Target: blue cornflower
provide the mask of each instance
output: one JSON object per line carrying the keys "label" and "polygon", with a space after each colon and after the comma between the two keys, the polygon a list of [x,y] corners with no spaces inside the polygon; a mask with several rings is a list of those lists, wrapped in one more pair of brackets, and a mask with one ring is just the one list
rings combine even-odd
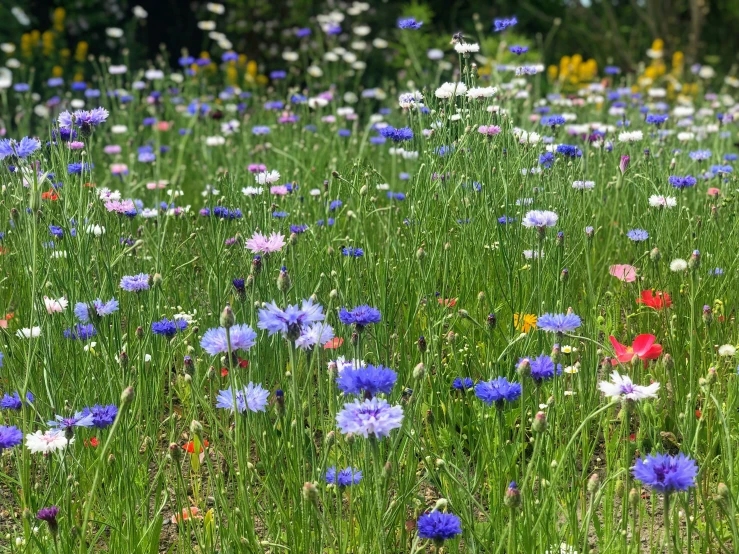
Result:
{"label": "blue cornflower", "polygon": [[[11,394],[5,394],[0,401],[0,409],[19,410],[22,408],[22,402],[20,396],[18,392],[15,392]],[[33,403],[35,399],[34,395],[29,391],[26,394],[26,399],[27,403]]]}
{"label": "blue cornflower", "polygon": [[533,359],[524,358],[519,360],[519,366],[525,360],[529,363],[531,371],[530,376],[536,381],[548,380],[561,373],[562,369],[561,364],[555,364],[549,355],[541,355]]}
{"label": "blue cornflower", "polygon": [[291,233],[300,234],[305,232],[309,227],[308,225],[291,225],[290,227],[290,231]]}
{"label": "blue cornflower", "polygon": [[494,19],[493,24],[494,25],[493,29],[496,33],[504,30],[517,24],[518,22],[515,16],[514,16],[510,18],[498,18]]}
{"label": "blue cornflower", "polygon": [[714,175],[718,175],[732,173],[734,168],[730,165],[711,165],[710,170]]}
{"label": "blue cornflower", "polygon": [[391,126],[386,126],[378,130],[380,135],[386,138],[390,139],[394,142],[399,142],[411,140],[414,136],[413,131],[409,127],[395,128]]}
{"label": "blue cornflower", "polygon": [[336,466],[332,466],[326,470],[325,479],[327,484],[334,484],[341,488],[357,484],[362,480],[362,471],[356,468],[348,467],[337,472]]}
{"label": "blue cornflower", "polygon": [[172,338],[177,332],[186,329],[188,325],[186,320],[180,319],[170,320],[165,318],[160,321],[151,323],[152,332],[155,334],[162,335],[168,338]]}
{"label": "blue cornflower", "polygon": [[316,222],[316,225],[320,227],[325,225],[329,226],[333,226],[335,222],[336,221],[332,218],[328,218],[325,222],[322,218]]}
{"label": "blue cornflower", "polygon": [[142,273],[132,276],[122,276],[119,287],[128,292],[138,292],[149,289],[149,275],[147,274]]}
{"label": "blue cornflower", "polygon": [[221,390],[216,398],[216,407],[242,413],[248,410],[252,412],[264,412],[266,407],[269,391],[265,390],[261,385],[250,382],[248,385],[234,393],[231,387],[225,390]]}
{"label": "blue cornflower", "polygon": [[278,307],[275,302],[267,303],[258,312],[258,323],[257,325],[259,329],[267,330],[270,336],[274,334],[279,333],[293,340],[297,339],[300,335],[304,327],[308,327],[311,324],[324,320],[323,307],[319,304],[314,304],[312,299],[302,300],[301,306],[293,305],[288,305],[284,310]]}
{"label": "blue cornflower", "polygon": [[649,238],[649,234],[645,229],[633,229],[627,232],[626,236],[631,240],[635,242],[640,242],[645,241]]}
{"label": "blue cornflower", "polygon": [[270,127],[266,126],[254,126],[252,129],[252,134],[257,135],[265,135],[270,133]]}
{"label": "blue cornflower", "polygon": [[414,18],[402,18],[398,20],[397,25],[399,29],[407,29],[416,30],[420,29],[423,24],[423,22],[418,21]]}
{"label": "blue cornflower", "polygon": [[657,126],[664,124],[667,120],[669,116],[666,114],[648,114],[646,117],[646,124],[653,124]]}
{"label": "blue cornflower", "polygon": [[334,200],[329,203],[329,211],[334,211],[341,207],[344,203],[342,201],[337,199],[338,200]]}
{"label": "blue cornflower", "polygon": [[509,46],[509,51],[514,54],[519,55],[526,53],[530,49],[526,46],[523,46],[515,45],[510,47]]}
{"label": "blue cornflower", "polygon": [[84,341],[88,340],[93,337],[97,335],[97,331],[92,324],[76,324],[76,325],[63,331],[64,337],[69,339],[76,340],[78,339]]}
{"label": "blue cornflower", "polygon": [[89,173],[94,166],[94,164],[83,163],[68,163],[68,174],[80,174],[84,172]]}
{"label": "blue cornflower", "polygon": [[421,538],[433,540],[437,544],[454,537],[462,532],[460,519],[456,515],[449,513],[445,513],[437,510],[423,515],[417,521],[418,534]]}
{"label": "blue cornflower", "polygon": [[497,220],[499,224],[507,224],[512,223],[516,221],[516,218],[511,217],[504,215],[500,217]]}
{"label": "blue cornflower", "polygon": [[406,199],[406,195],[404,193],[400,192],[396,193],[388,190],[387,197],[392,200],[402,201]]}
{"label": "blue cornflower", "polygon": [[511,383],[504,377],[499,377],[488,382],[483,381],[475,385],[475,395],[490,407],[494,402],[498,408],[502,408],[505,402],[512,402],[516,400],[521,396],[522,390],[521,384],[515,382]]}
{"label": "blue cornflower", "polygon": [[0,160],[9,157],[26,158],[41,147],[40,141],[35,138],[25,137],[18,142],[13,139],[0,139]]}
{"label": "blue cornflower", "polygon": [[273,70],[275,71],[271,71],[269,75],[270,79],[275,80],[279,80],[284,79],[288,76],[287,75],[286,71],[282,70]]}
{"label": "blue cornflower", "polygon": [[363,435],[366,439],[371,435],[377,438],[382,438],[388,436],[392,430],[401,427],[403,419],[403,410],[399,405],[391,406],[383,399],[375,397],[361,401],[357,399],[352,403],[346,403],[343,408],[336,416],[337,425],[343,434]]}
{"label": "blue cornflower", "polygon": [[349,257],[360,257],[364,256],[364,252],[362,248],[349,247],[345,247],[341,250],[343,255]]}
{"label": "blue cornflower", "polygon": [[58,415],[55,416],[55,420],[49,421],[46,423],[51,427],[66,430],[70,430],[74,427],[84,427],[88,428],[93,426],[94,422],[94,417],[92,413],[83,414],[83,412],[77,412],[71,417],[65,417]]}
{"label": "blue cornflower", "polygon": [[582,157],[582,151],[578,148],[576,146],[564,144],[561,144],[556,146],[556,152],[563,155],[567,157]]}
{"label": "blue cornflower", "polygon": [[541,119],[541,124],[544,125],[555,127],[558,125],[565,125],[566,121],[563,115],[550,115]]}
{"label": "blue cornflower", "polygon": [[306,27],[307,28],[300,28],[295,30],[294,33],[296,37],[300,38],[304,38],[309,36],[313,33],[311,29]]}
{"label": "blue cornflower", "polygon": [[[105,303],[99,298],[90,303],[90,305],[80,302],[75,305],[74,312],[77,317],[81,322],[85,323],[89,322],[92,316],[104,317],[110,315],[119,309],[118,301],[114,298]],[[93,313],[90,312],[92,308]]]}
{"label": "blue cornflower", "polygon": [[64,232],[62,228],[58,226],[53,225],[49,225],[49,229],[50,235],[60,239],[63,238]]}
{"label": "blue cornflower", "polygon": [[380,365],[376,366],[370,364],[354,368],[346,368],[336,377],[336,382],[339,388],[346,394],[350,394],[359,395],[364,392],[365,397],[371,398],[380,392],[387,394],[391,392],[394,385],[397,379],[397,373],[393,370]]}
{"label": "blue cornflower", "polygon": [[615,66],[606,66],[604,69],[604,73],[608,75],[616,75],[620,73],[621,71],[619,67]]}
{"label": "blue cornflower", "polygon": [[690,175],[685,176],[670,176],[668,179],[669,184],[676,188],[681,189],[691,187],[697,183],[697,179]]}
{"label": "blue cornflower", "polygon": [[281,219],[284,218],[288,217],[289,213],[282,211],[275,211],[273,212],[272,213],[272,217],[279,218]]}
{"label": "blue cornflower", "polygon": [[709,271],[709,275],[718,276],[720,276],[724,274],[724,270],[721,268],[716,268],[714,269]]}
{"label": "blue cornflower", "polygon": [[453,152],[454,148],[450,146],[443,145],[438,147],[434,150],[434,153],[441,157],[442,157]]}
{"label": "blue cornflower", "polygon": [[693,151],[688,154],[690,158],[696,161],[703,161],[709,159],[713,153],[709,150],[696,150],[698,151]]}
{"label": "blue cornflower", "polygon": [[338,130],[338,135],[341,137],[347,137],[351,136],[351,130],[349,129],[342,128]]}
{"label": "blue cornflower", "polygon": [[92,426],[102,429],[111,425],[114,421],[118,413],[118,409],[116,405],[101,406],[97,404],[93,406],[84,408],[81,413],[84,416],[92,415]]}
{"label": "blue cornflower", "polygon": [[342,307],[339,312],[339,318],[341,322],[346,325],[350,325],[354,324],[359,331],[369,324],[378,323],[381,321],[381,315],[380,311],[367,305],[361,305],[349,310]]}
{"label": "blue cornflower", "polygon": [[474,385],[474,381],[469,377],[459,377],[455,378],[452,384],[452,387],[457,390],[462,390],[471,389]]}
{"label": "blue cornflower", "polygon": [[573,331],[581,326],[581,321],[580,317],[573,313],[557,314],[545,313],[537,318],[537,326],[542,330],[546,332],[564,333]]}
{"label": "blue cornflower", "polygon": [[[201,339],[200,345],[206,352],[212,356],[228,353],[228,343],[226,329],[222,327],[208,329]],[[256,342],[257,334],[252,328],[245,324],[237,324],[229,328],[229,335],[231,346],[231,353],[239,350],[248,351]]]}
{"label": "blue cornflower", "polygon": [[727,153],[729,154],[725,154],[723,158],[726,161],[737,161],[738,158],[739,160],[739,155],[732,153]]}
{"label": "blue cornflower", "polygon": [[554,161],[554,154],[550,152],[545,152],[539,156],[539,161],[538,159],[539,164],[543,166],[547,169],[551,167]]}
{"label": "blue cornflower", "polygon": [[695,461],[681,453],[675,456],[657,453],[638,459],[632,469],[632,473],[635,479],[650,487],[659,493],[668,494],[675,492],[685,491],[695,486],[695,478],[698,472],[698,468]]}
{"label": "blue cornflower", "polygon": [[0,426],[0,454],[5,449],[9,449],[20,444],[23,439],[23,434],[16,426]]}

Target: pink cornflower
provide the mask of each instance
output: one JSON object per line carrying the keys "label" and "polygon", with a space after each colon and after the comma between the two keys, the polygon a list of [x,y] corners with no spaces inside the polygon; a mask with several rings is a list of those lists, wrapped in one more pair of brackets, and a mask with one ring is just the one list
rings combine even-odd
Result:
{"label": "pink cornflower", "polygon": [[103,150],[106,154],[111,154],[109,155],[117,154],[121,153],[121,146],[119,145],[106,145]]}
{"label": "pink cornflower", "polygon": [[122,175],[128,174],[128,168],[126,164],[118,163],[114,164],[112,164],[110,168],[113,175],[119,175],[124,174]]}
{"label": "pink cornflower", "polygon": [[249,164],[248,167],[248,171],[252,173],[257,173],[266,171],[267,167],[265,164]]}
{"label": "pink cornflower", "polygon": [[124,200],[120,201],[114,200],[110,200],[105,203],[106,209],[110,212],[115,212],[120,214],[124,214],[128,212],[135,211],[135,206],[132,200]]}
{"label": "pink cornflower", "polygon": [[166,121],[159,121],[156,126],[159,131],[165,132],[169,130],[170,128],[170,123]]}
{"label": "pink cornflower", "polygon": [[84,143],[80,141],[73,141],[67,143],[69,149],[76,150],[80,150],[84,148]]}
{"label": "pink cornflower", "polygon": [[251,238],[246,241],[246,248],[254,253],[261,253],[268,254],[280,251],[285,244],[285,237],[278,233],[273,233],[268,237],[257,231],[256,231]]}
{"label": "pink cornflower", "polygon": [[717,198],[720,194],[720,189],[718,188],[712,187],[707,190],[707,194],[712,197]]}
{"label": "pink cornflower", "polygon": [[146,188],[149,190],[162,189],[166,188],[167,184],[167,181],[163,180],[161,180],[157,182],[150,182],[146,184]]}
{"label": "pink cornflower", "polygon": [[283,185],[278,185],[270,187],[270,193],[274,195],[280,196],[284,196],[288,194],[289,192],[287,186]]}
{"label": "pink cornflower", "polygon": [[498,126],[492,125],[487,126],[483,125],[478,128],[478,132],[487,136],[494,136],[500,133],[502,129]]}
{"label": "pink cornflower", "polygon": [[619,264],[615,265],[611,265],[609,269],[610,274],[620,280],[624,282],[634,282],[636,279],[636,273],[639,269],[635,267],[627,264]]}

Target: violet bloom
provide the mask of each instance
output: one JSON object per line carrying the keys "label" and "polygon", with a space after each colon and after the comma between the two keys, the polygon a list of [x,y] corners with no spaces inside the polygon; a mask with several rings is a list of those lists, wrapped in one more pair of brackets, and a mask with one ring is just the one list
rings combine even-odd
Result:
{"label": "violet bloom", "polygon": [[529,228],[535,228],[539,230],[543,230],[547,227],[553,227],[558,222],[558,216],[554,211],[538,210],[530,210],[524,217],[522,221],[522,226]]}
{"label": "violet bloom", "polygon": [[75,427],[81,427],[88,428],[94,426],[94,417],[92,413],[77,412],[71,417],[65,417],[58,415],[55,416],[55,420],[48,421],[47,423],[50,427],[69,432]]}
{"label": "violet bloom", "polygon": [[257,326],[261,329],[267,330],[270,336],[277,333],[280,333],[291,340],[295,340],[299,338],[304,328],[313,323],[324,321],[323,306],[313,303],[312,299],[302,300],[301,306],[293,305],[288,305],[284,310],[278,307],[274,301],[266,304],[264,308],[260,309],[258,315],[259,321]]}
{"label": "violet bloom", "polygon": [[[229,328],[228,332],[231,345],[231,353],[238,350],[247,351],[256,344],[257,334],[251,327],[245,324],[236,324]],[[206,331],[201,340],[201,347],[209,354],[213,356],[220,354],[228,354],[228,349],[227,330],[223,327],[213,328]]]}
{"label": "violet bloom", "polygon": [[392,430],[401,427],[403,419],[403,411],[401,407],[389,405],[386,400],[375,397],[361,402],[357,399],[352,403],[346,403],[343,408],[336,416],[337,425],[343,434],[350,434],[361,435],[367,438],[371,436],[381,438],[388,436]]}
{"label": "violet bloom", "polygon": [[119,287],[128,292],[138,292],[149,289],[149,275],[144,273],[131,276],[122,276]]}
{"label": "violet bloom", "polygon": [[341,322],[346,325],[355,325],[358,331],[363,330],[367,325],[381,322],[381,315],[380,311],[367,305],[361,305],[349,310],[342,308],[339,312],[339,318]]}
{"label": "violet bloom", "polygon": [[110,315],[118,310],[119,306],[118,301],[114,298],[106,302],[104,302],[98,298],[90,303],[90,305],[80,302],[75,305],[74,312],[77,317],[81,322],[86,323],[90,321],[93,316],[102,317]]}
{"label": "violet bloom", "polygon": [[216,399],[216,407],[242,413],[248,410],[252,412],[264,412],[267,404],[267,399],[269,395],[268,391],[262,388],[260,384],[256,384],[250,383],[241,390],[235,392],[230,388],[220,391]]}
{"label": "violet bloom", "polygon": [[23,439],[23,434],[16,426],[0,426],[0,454],[4,449],[9,449],[21,443]]}
{"label": "violet bloom", "polygon": [[600,381],[599,386],[600,390],[608,397],[613,399],[620,398],[636,401],[652,398],[657,398],[657,392],[660,387],[660,383],[656,382],[647,386],[635,385],[629,376],[625,375],[620,375],[617,371],[613,371],[611,375],[611,382],[605,381]]}
{"label": "violet bloom", "polygon": [[681,453],[676,456],[665,454],[655,454],[638,459],[632,469],[632,473],[635,479],[658,492],[665,494],[676,492],[686,491],[690,488],[695,486],[695,478],[698,472],[697,462]]}
{"label": "violet bloom", "polygon": [[564,333],[573,331],[582,325],[580,317],[572,313],[562,314],[553,314],[547,313],[540,316],[537,321],[537,326],[542,330],[546,332]]}
{"label": "violet bloom", "polygon": [[421,538],[432,540],[438,545],[462,533],[460,518],[453,514],[436,510],[420,516],[417,522],[418,534]]}
{"label": "violet bloom", "polygon": [[261,253],[268,254],[278,252],[285,246],[285,238],[282,234],[274,232],[268,237],[257,231],[246,242],[245,247],[254,253]]}
{"label": "violet bloom", "polygon": [[346,394],[361,395],[363,392],[366,398],[371,398],[379,392],[389,394],[392,390],[397,379],[397,373],[393,370],[380,365],[376,366],[369,364],[362,367],[344,369],[336,378],[336,382],[339,388]]}
{"label": "violet bloom", "polygon": [[337,467],[333,466],[326,470],[325,479],[327,484],[331,484],[336,485],[341,488],[357,484],[362,480],[362,471],[356,468],[348,467],[342,470],[337,471]]}
{"label": "violet bloom", "polygon": [[[11,394],[5,394],[0,401],[0,409],[16,410],[20,410],[22,407],[22,402],[20,396],[18,392],[15,392]],[[36,398],[34,396],[29,390],[26,394],[26,399],[27,403],[32,404]]]}
{"label": "violet bloom", "polygon": [[300,336],[295,340],[295,345],[303,350],[310,350],[317,345],[324,345],[333,339],[335,335],[332,326],[321,322],[319,323],[315,323],[307,327],[302,329]]}
{"label": "violet bloom", "polygon": [[93,406],[84,408],[81,413],[84,417],[91,415],[92,417],[92,426],[102,429],[108,427],[113,423],[118,413],[118,409],[116,405],[101,406],[97,404]]}

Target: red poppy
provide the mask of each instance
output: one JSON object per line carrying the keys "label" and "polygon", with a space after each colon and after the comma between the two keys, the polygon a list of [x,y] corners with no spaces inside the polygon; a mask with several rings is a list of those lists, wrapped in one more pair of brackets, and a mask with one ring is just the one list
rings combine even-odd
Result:
{"label": "red poppy", "polygon": [[204,519],[199,513],[199,509],[195,506],[187,508],[183,508],[181,514],[176,514],[172,516],[171,520],[173,524],[175,524],[192,519]]}
{"label": "red poppy", "polygon": [[643,304],[656,310],[660,310],[664,308],[669,308],[671,305],[671,299],[668,293],[660,291],[642,290],[641,297],[636,300],[636,303]]}
{"label": "red poppy", "polygon": [[611,362],[615,367],[619,363],[629,363],[635,356],[644,361],[645,367],[648,360],[655,360],[662,354],[662,346],[659,344],[655,344],[656,336],[649,334],[641,334],[635,338],[631,346],[626,346],[621,344],[612,336],[609,337],[617,356],[617,360],[612,359]]}
{"label": "red poppy", "polygon": [[84,184],[85,187],[93,188],[97,186],[96,185],[95,183],[89,183],[89,182]]}
{"label": "red poppy", "polygon": [[452,307],[456,306],[458,298],[446,299],[439,298],[437,299],[440,305],[448,307]]}
{"label": "red poppy", "polygon": [[237,357],[238,363],[238,367],[243,368],[247,368],[249,364],[248,360],[243,359],[239,357]]}
{"label": "red poppy", "polygon": [[96,447],[99,445],[99,441],[96,437],[92,437],[88,442],[87,438],[84,442],[85,447]]}
{"label": "red poppy", "polygon": [[334,349],[338,348],[343,344],[344,340],[342,337],[334,337],[333,339],[324,344],[324,349]]}
{"label": "red poppy", "polygon": [[[188,453],[191,454],[195,453],[194,452],[194,441],[190,441],[181,447]],[[204,446],[207,448],[209,445],[209,443],[206,439],[204,442]],[[199,453],[203,451],[203,447],[201,445]]]}
{"label": "red poppy", "polygon": [[701,418],[702,414],[701,410],[697,409],[695,411],[696,418],[699,419]]}
{"label": "red poppy", "polygon": [[58,200],[58,195],[55,193],[53,189],[48,190],[50,191],[44,192],[42,194],[42,200],[49,200],[54,201]]}

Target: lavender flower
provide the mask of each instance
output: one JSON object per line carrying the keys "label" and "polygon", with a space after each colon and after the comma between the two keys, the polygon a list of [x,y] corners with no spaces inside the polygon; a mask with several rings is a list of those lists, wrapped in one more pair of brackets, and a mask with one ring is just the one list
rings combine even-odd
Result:
{"label": "lavender flower", "polygon": [[[20,396],[18,392],[15,392],[11,394],[6,393],[0,401],[0,409],[19,410],[22,408],[22,402]],[[27,403],[33,403],[35,399],[34,395],[29,391],[26,394],[26,399]]]}
{"label": "lavender flower", "polygon": [[21,443],[23,439],[23,434],[16,426],[0,426],[0,452],[5,449],[9,449]]}
{"label": "lavender flower", "polygon": [[325,479],[328,484],[334,484],[341,488],[357,484],[362,480],[362,471],[355,468],[350,467],[337,471],[336,467],[332,466],[326,470]]}
{"label": "lavender flower", "polygon": [[136,275],[122,277],[120,283],[120,288],[128,292],[138,292],[149,289],[149,274],[141,273]]}
{"label": "lavender flower", "polygon": [[375,397],[361,402],[357,399],[352,403],[346,403],[343,408],[336,416],[337,425],[343,434],[349,433],[362,435],[366,438],[370,436],[381,438],[388,436],[392,430],[402,427],[403,413],[401,406],[390,406],[386,400]]}
{"label": "lavender flower", "polygon": [[[228,353],[227,331],[223,326],[218,328],[212,328],[206,331],[201,340],[201,347],[209,354],[213,356]],[[245,324],[237,324],[229,328],[232,352],[239,350],[247,351],[256,344],[256,340],[257,334],[252,328]]]}
{"label": "lavender flower", "polygon": [[533,359],[526,358],[519,360],[519,365],[526,359],[530,365],[531,371],[530,375],[535,381],[539,382],[550,379],[557,375],[561,374],[562,370],[561,364],[555,364],[551,357],[547,355],[541,355]]}
{"label": "lavender flower", "polygon": [[92,413],[77,412],[71,417],[65,417],[58,415],[55,416],[55,420],[49,421],[47,423],[50,427],[62,430],[69,431],[74,427],[84,427],[86,428],[94,426],[94,417]]}
{"label": "lavender flower", "polygon": [[645,241],[649,238],[649,234],[646,230],[642,229],[633,229],[628,231],[626,235],[629,239],[635,242],[640,242]]}
{"label": "lavender flower", "polygon": [[547,313],[540,316],[537,321],[537,326],[541,329],[547,332],[564,333],[573,331],[582,325],[580,317],[572,313],[562,314],[553,314]]}
{"label": "lavender flower", "polygon": [[558,220],[558,216],[554,211],[531,210],[523,217],[522,224],[524,227],[542,229],[555,226]]}
{"label": "lavender flower", "polygon": [[339,318],[341,322],[346,325],[350,325],[354,324],[358,330],[361,330],[369,324],[378,323],[381,321],[381,313],[375,308],[365,305],[361,305],[349,310],[342,308],[339,312]]}
{"label": "lavender flower", "polygon": [[216,407],[242,413],[248,410],[252,412],[264,412],[266,407],[269,391],[263,389],[260,384],[254,384],[250,382],[248,385],[234,393],[231,387],[225,390],[220,390],[216,400]]}
{"label": "lavender flower", "polygon": [[325,319],[322,306],[318,304],[314,304],[311,298],[303,301],[300,308],[296,305],[288,305],[284,310],[278,307],[275,302],[265,304],[264,308],[259,310],[258,315],[259,320],[257,325],[259,329],[267,330],[270,336],[277,333],[281,333],[286,337],[292,340],[296,340],[301,335],[303,327]]}
{"label": "lavender flower", "polygon": [[365,396],[370,398],[381,392],[386,394],[390,393],[397,379],[397,373],[393,370],[380,365],[376,366],[369,364],[363,367],[345,369],[340,373],[336,379],[337,386],[346,394],[360,395],[363,391]]}
{"label": "lavender flower", "polygon": [[118,409],[116,405],[101,406],[96,404],[95,406],[84,408],[81,413],[82,417],[92,416],[92,426],[101,429],[110,426],[114,421],[118,413]]}
{"label": "lavender flower", "polygon": [[91,305],[80,302],[75,305],[74,312],[77,317],[81,322],[86,323],[90,321],[93,316],[104,317],[110,315],[118,310],[119,306],[118,301],[114,298],[105,303],[99,298],[91,302]]}
{"label": "lavender flower", "polygon": [[97,335],[97,331],[92,324],[76,324],[76,325],[63,331],[63,336],[68,339],[86,341]]}
{"label": "lavender flower", "polygon": [[298,347],[304,350],[309,350],[318,345],[324,345],[333,339],[335,335],[332,326],[321,322],[319,323],[315,323],[302,329],[300,336],[296,339],[295,344]]}
{"label": "lavender flower", "polygon": [[417,20],[414,18],[403,18],[398,20],[397,25],[399,29],[405,29],[416,30],[420,29],[424,22],[415,21]]}

